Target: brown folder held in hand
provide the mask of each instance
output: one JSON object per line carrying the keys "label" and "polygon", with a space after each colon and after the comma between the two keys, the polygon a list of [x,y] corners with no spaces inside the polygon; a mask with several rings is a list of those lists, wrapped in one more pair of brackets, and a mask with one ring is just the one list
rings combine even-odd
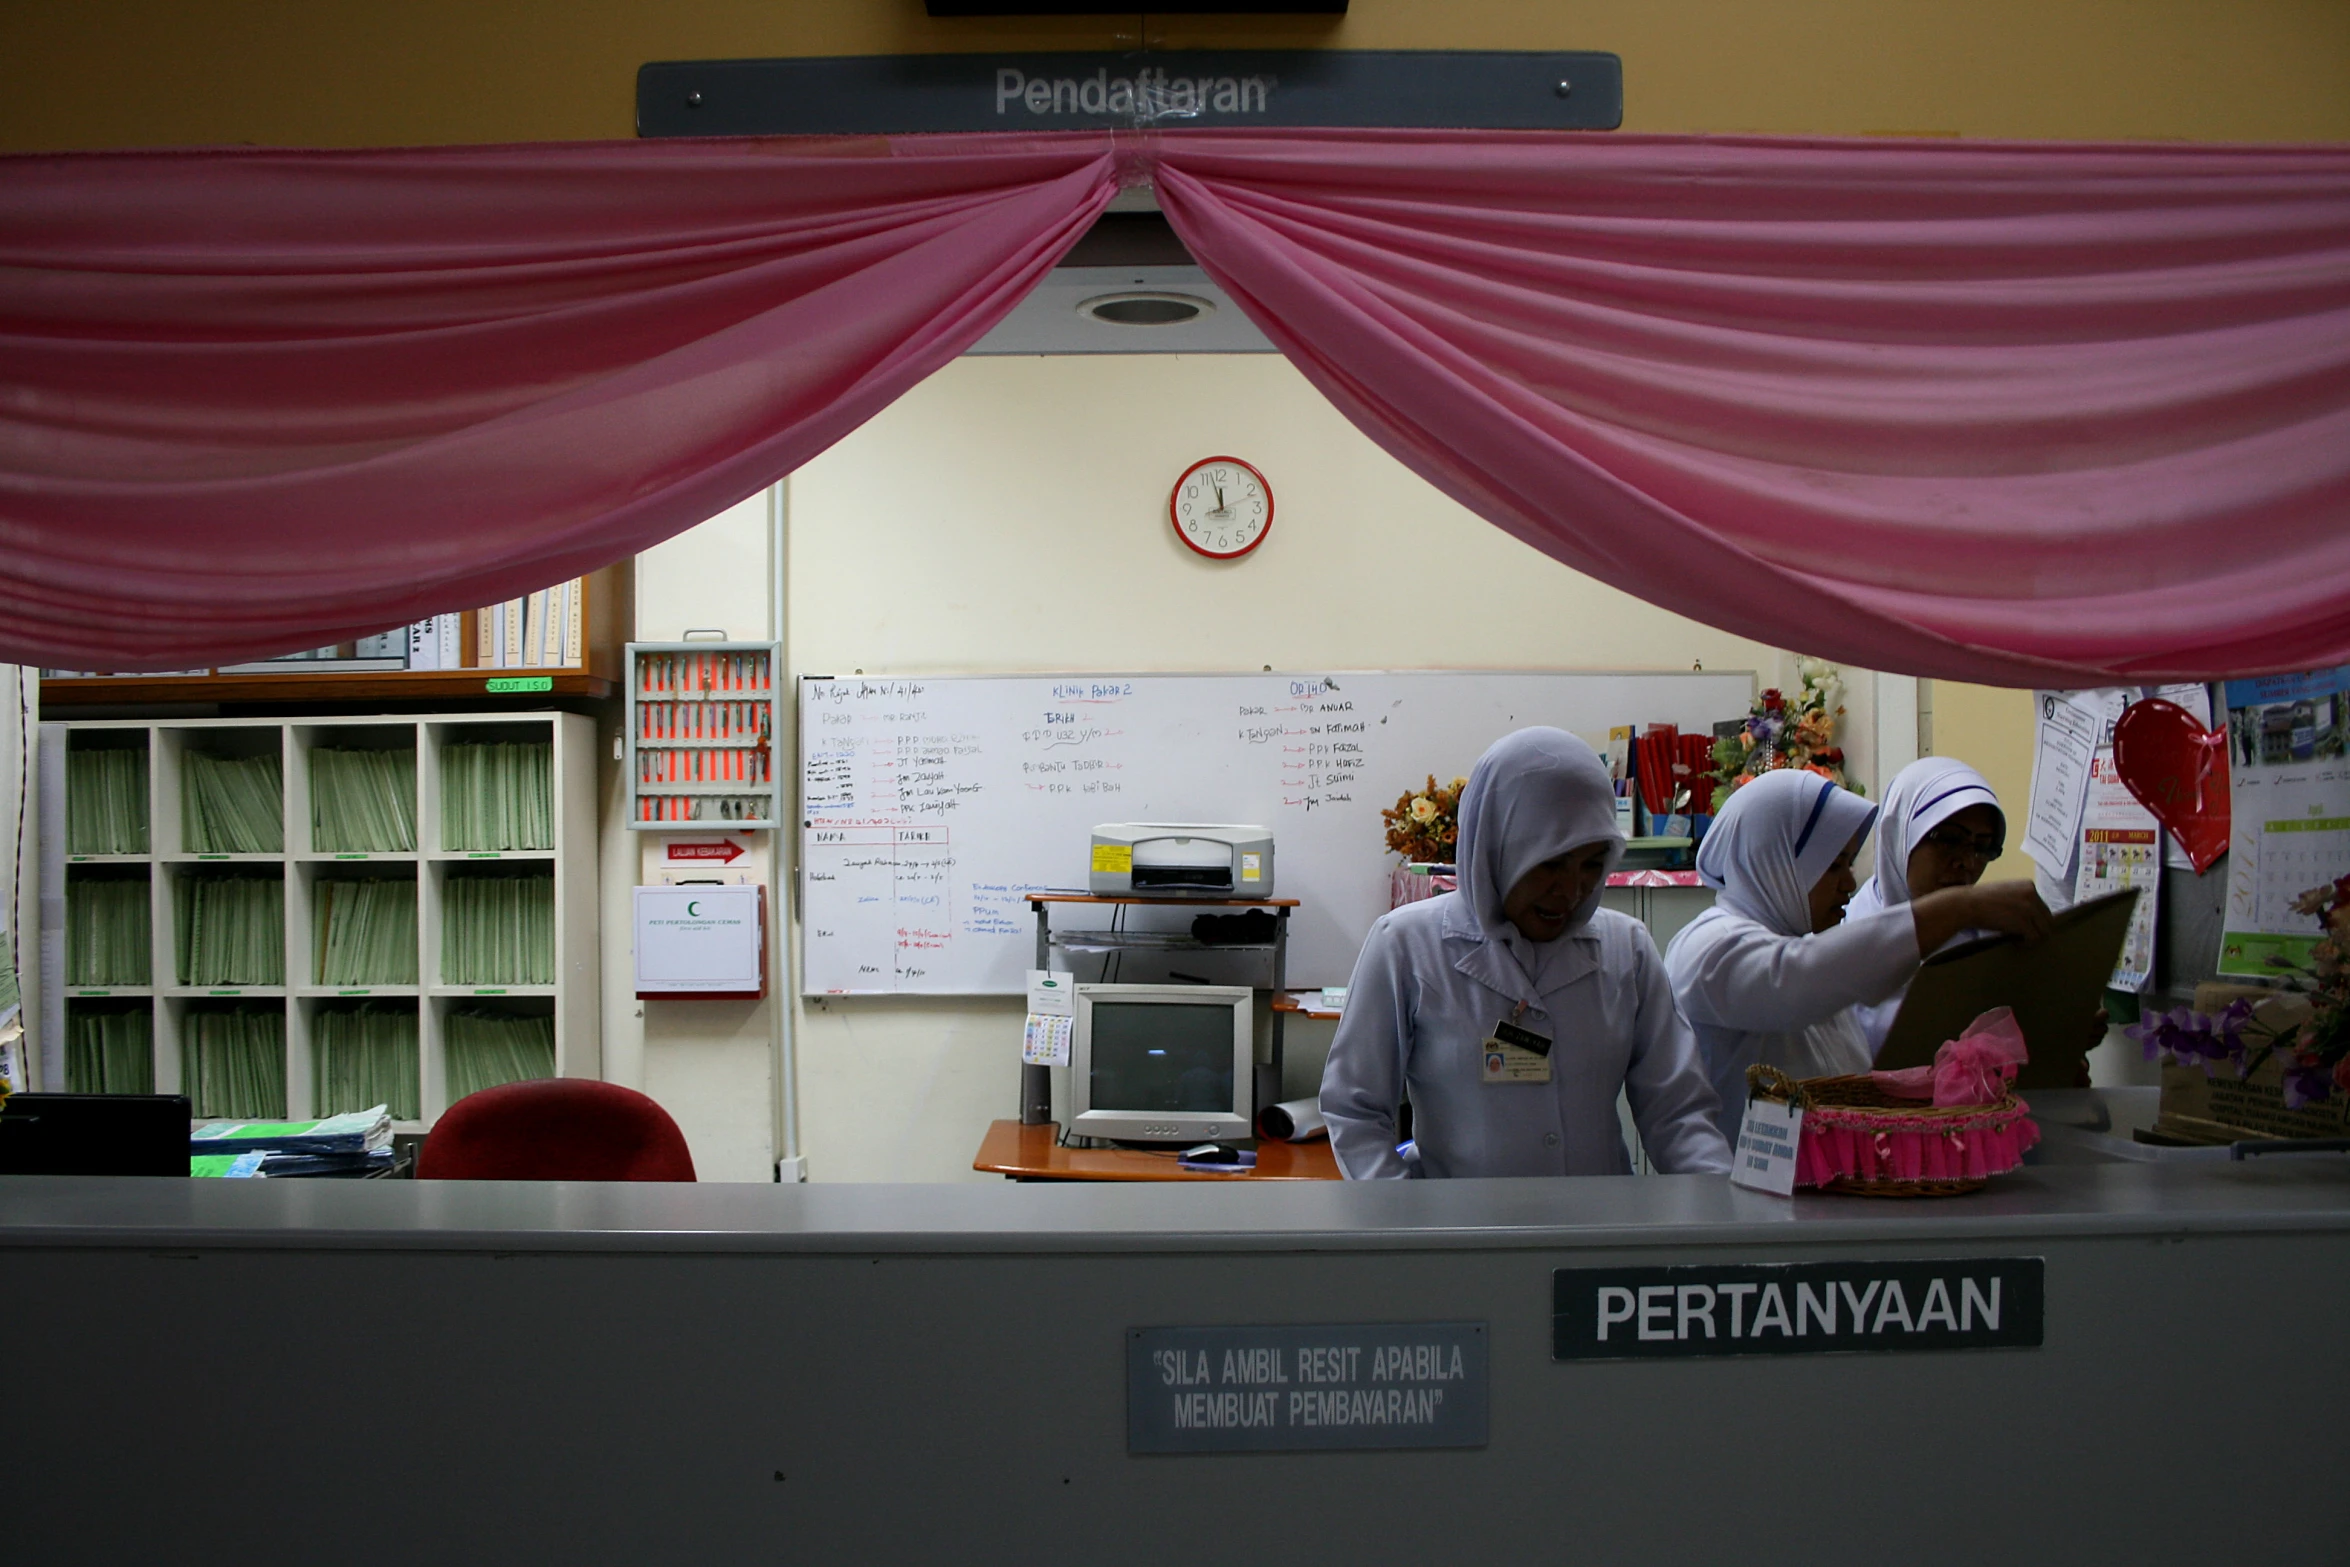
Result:
{"label": "brown folder held in hand", "polygon": [[2001,1006],[2012,1007],[2031,1054],[2015,1085],[2022,1089],[2075,1087],[2084,1053],[2100,1041],[2091,1024],[2123,945],[2138,892],[2132,888],[2082,903],[2055,915],[2051,934],[2032,945],[2010,935],[1989,937],[1938,953],[1923,963],[1877,1056],[1876,1067],[1886,1070],[1931,1063],[1941,1044],[1959,1036],[1980,1013]]}

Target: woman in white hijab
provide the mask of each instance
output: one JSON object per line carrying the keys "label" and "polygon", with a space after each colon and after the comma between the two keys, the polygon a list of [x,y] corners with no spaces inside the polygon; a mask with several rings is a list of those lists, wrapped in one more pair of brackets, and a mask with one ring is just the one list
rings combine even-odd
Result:
{"label": "woman in white hijab", "polygon": [[[1877,871],[1859,890],[1846,910],[1846,921],[1857,921],[1881,909],[1901,905],[1941,889],[1974,885],[2003,851],[2006,826],[2002,808],[1988,781],[1976,770],[1951,758],[1924,758],[1898,772],[1886,792],[1876,856]],[[1906,992],[1906,983],[1885,1001],[1854,1007],[1854,1016],[1873,1055],[1882,1047]],[[1963,930],[1952,941],[1959,942],[1984,932]]]}
{"label": "woman in white hijab", "polygon": [[[1589,746],[1561,730],[1531,727],[1503,738],[1479,760],[1461,797],[1457,891],[1395,910],[1375,923],[1358,958],[1319,1096],[1340,1167],[1349,1178],[1629,1174],[1616,1103],[1626,1093],[1650,1160],[1667,1172],[1726,1173],[1729,1152],[1690,1031],[1676,1010],[1662,960],[1640,922],[1598,907],[1605,876],[1623,855],[1608,772]],[[1414,1143],[1397,1148],[1397,1106],[1407,1094],[1414,1110]]]}
{"label": "woman in white hijab", "polygon": [[1874,1054],[1850,1008],[1887,999],[1908,982],[1924,953],[1938,949],[1961,931],[1981,927],[2037,938],[2048,930],[2049,912],[2026,882],[1947,888],[1858,918],[1845,920],[1845,905],[1855,890],[1852,862],[1878,812],[1875,806],[1818,774],[1792,769],[1769,772],[1740,786],[1717,816],[1697,854],[1697,873],[1718,892],[1717,903],[1676,935],[1665,954],[1675,996],[1696,1032],[1720,1105],[1724,1135],[1733,1137],[1746,1099],[1745,1069],[1760,1060],[1801,1078],[1868,1071]]}

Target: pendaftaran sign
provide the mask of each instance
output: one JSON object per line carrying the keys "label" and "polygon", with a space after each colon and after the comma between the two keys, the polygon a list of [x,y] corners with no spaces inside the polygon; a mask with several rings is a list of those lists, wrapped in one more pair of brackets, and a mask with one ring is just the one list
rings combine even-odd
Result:
{"label": "pendaftaran sign", "polygon": [[1129,1452],[1138,1454],[1480,1447],[1487,1442],[1489,1399],[1488,1331],[1482,1321],[1384,1324],[1213,1326],[1134,1328],[1127,1331]]}
{"label": "pendaftaran sign", "polygon": [[1612,130],[1622,122],[1622,63],[1605,52],[1220,50],[1128,53],[942,54],[646,63],[637,72],[637,130],[642,137],[1141,129],[1180,127],[1349,127]]}
{"label": "pendaftaran sign", "polygon": [[2042,1345],[2044,1259],[2005,1257],[1555,1270],[1552,1358],[1567,1360],[1954,1350]]}

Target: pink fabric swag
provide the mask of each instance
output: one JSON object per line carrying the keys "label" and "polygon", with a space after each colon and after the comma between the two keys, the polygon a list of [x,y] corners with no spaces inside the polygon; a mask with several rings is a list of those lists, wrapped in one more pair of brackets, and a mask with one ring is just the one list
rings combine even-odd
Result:
{"label": "pink fabric swag", "polygon": [[1039,279],[1123,183],[1147,181],[1202,265],[1367,435],[1463,504],[1575,569],[1702,622],[1866,666],[2004,684],[2083,685],[2307,668],[2350,657],[2350,150],[2321,148],[1956,144],[1485,133],[1207,132],[661,142],[328,153],[237,151],[0,159],[0,656],[83,667],[169,668],[320,644],[520,592],[649,546],[790,472],[977,339]]}

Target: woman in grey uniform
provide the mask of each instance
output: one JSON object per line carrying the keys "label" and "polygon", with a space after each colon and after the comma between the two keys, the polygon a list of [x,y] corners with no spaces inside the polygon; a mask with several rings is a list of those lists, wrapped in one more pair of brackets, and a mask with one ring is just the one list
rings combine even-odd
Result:
{"label": "woman in grey uniform", "polygon": [[[1676,1010],[1664,965],[1643,924],[1599,906],[1604,879],[1623,854],[1607,770],[1588,745],[1557,728],[1529,728],[1499,740],[1477,763],[1460,801],[1459,891],[1394,910],[1372,926],[1354,971],[1319,1095],[1338,1163],[1349,1178],[1599,1175],[1630,1172],[1615,1104],[1625,1093],[1651,1161],[1668,1172],[1727,1173],[1730,1157],[1692,1034]],[[1398,1148],[1397,1107],[1406,1094],[1414,1108],[1414,1142]]]}

